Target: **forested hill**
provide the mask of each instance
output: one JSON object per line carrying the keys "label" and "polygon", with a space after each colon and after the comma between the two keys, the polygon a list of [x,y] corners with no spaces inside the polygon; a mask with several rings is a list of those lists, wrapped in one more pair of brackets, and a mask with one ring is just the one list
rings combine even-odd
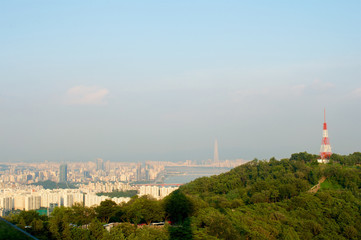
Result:
{"label": "forested hill", "polygon": [[279,161],[273,158],[268,161],[261,161],[256,159],[248,163],[235,168],[228,172],[216,176],[199,178],[190,183],[183,186],[181,190],[185,193],[206,196],[217,194],[228,199],[241,199],[246,203],[274,202],[290,198],[308,190],[320,180],[324,175],[327,179],[327,182],[331,182],[341,188],[352,190],[357,190],[357,181],[360,181],[360,175],[361,153],[356,153],[345,156],[334,154],[330,160],[331,164],[317,164],[318,155],[314,155],[303,152],[294,154],[288,159],[283,159]]}
{"label": "forested hill", "polygon": [[[268,161],[253,160],[226,173],[216,176],[199,178],[181,187],[178,194],[185,194],[191,200],[193,208],[193,235],[215,237],[221,239],[361,239],[361,153],[357,152],[346,156],[333,154],[329,164],[317,164],[317,155],[312,155],[304,152],[295,154],[288,159],[277,160],[273,158]],[[314,191],[309,190],[322,180],[319,186],[313,187]]]}

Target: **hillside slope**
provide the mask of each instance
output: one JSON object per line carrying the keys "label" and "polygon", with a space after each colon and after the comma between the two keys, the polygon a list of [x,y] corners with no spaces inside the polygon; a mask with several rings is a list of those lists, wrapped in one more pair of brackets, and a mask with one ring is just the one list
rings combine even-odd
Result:
{"label": "hillside slope", "polygon": [[[332,157],[330,164],[318,164],[316,160],[318,156],[305,153],[292,154],[291,159],[285,159],[278,161],[273,158],[268,161],[255,160],[235,168],[228,172],[217,176],[199,178],[192,182],[181,187],[179,191],[188,197],[193,206],[193,210],[191,219],[192,225],[192,233],[195,239],[241,239],[361,239],[361,169],[359,165],[361,161],[361,153],[356,153],[346,156],[335,155],[334,158],[341,160],[336,162]],[[320,188],[315,194],[308,191],[321,179],[327,179],[327,184],[320,184]],[[327,187],[331,185],[338,186],[338,189]]]}

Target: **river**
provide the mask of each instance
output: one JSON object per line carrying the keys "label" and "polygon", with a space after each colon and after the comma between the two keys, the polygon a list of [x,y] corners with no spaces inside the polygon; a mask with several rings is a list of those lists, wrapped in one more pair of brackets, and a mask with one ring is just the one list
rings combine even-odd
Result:
{"label": "river", "polygon": [[167,175],[164,181],[165,184],[184,184],[194,180],[197,178],[207,176],[217,175],[226,172],[230,170],[230,168],[218,167],[205,167],[201,166],[197,167],[178,166],[176,167],[170,166],[166,166],[165,169],[168,174]]}

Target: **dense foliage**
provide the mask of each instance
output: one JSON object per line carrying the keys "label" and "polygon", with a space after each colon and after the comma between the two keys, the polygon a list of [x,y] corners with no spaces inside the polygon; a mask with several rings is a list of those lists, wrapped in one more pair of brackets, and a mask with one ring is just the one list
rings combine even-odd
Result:
{"label": "dense foliage", "polygon": [[27,236],[23,233],[17,230],[10,226],[6,223],[2,221],[0,221],[0,240],[16,240],[20,239],[25,240],[31,240],[31,238]]}
{"label": "dense foliage", "polygon": [[[77,204],[69,208],[64,207],[56,208],[49,218],[39,215],[33,211],[22,212],[7,218],[12,222],[23,228],[28,224],[33,227],[25,229],[41,239],[170,239],[311,239],[361,239],[361,153],[354,153],[347,156],[333,154],[329,164],[317,164],[317,156],[305,152],[294,154],[288,159],[263,161],[255,160],[235,168],[228,172],[217,176],[199,178],[192,182],[183,186],[161,201],[154,200],[146,196],[142,197],[135,196],[127,203],[119,205],[110,200],[106,200],[96,207],[87,207]],[[172,222],[160,227],[150,226],[150,222],[168,221]],[[102,226],[110,222],[121,223],[108,231]]]}
{"label": "dense foliage", "polygon": [[73,189],[77,188],[73,183],[69,182],[56,182],[49,180],[45,180],[47,181],[42,181],[30,184],[32,185],[39,186],[43,186],[44,189],[51,189],[49,190],[58,189]]}
{"label": "dense foliage", "polygon": [[137,195],[137,190],[128,190],[126,191],[121,191],[105,192],[101,192],[96,194],[96,195],[101,196],[103,195],[106,196],[113,198],[118,197],[116,198],[123,197],[132,197],[136,195]]}

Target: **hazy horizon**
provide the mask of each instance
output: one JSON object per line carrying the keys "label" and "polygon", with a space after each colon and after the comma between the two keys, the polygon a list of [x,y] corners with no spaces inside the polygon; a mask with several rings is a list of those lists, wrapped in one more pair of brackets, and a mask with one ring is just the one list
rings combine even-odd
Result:
{"label": "hazy horizon", "polygon": [[322,135],[323,111],[325,107],[332,151],[341,155],[361,151],[361,1],[290,2],[286,1],[226,1],[184,1],[180,2],[146,1],[131,2],[115,1],[98,2],[79,1],[4,1],[0,5],[0,43],[2,47],[0,62],[0,123],[2,127],[0,141],[0,162],[23,161],[91,161],[97,158],[124,162],[203,160],[213,158],[213,140],[218,139],[219,159],[263,159],[288,157],[293,153],[306,151],[315,154],[319,153]]}

